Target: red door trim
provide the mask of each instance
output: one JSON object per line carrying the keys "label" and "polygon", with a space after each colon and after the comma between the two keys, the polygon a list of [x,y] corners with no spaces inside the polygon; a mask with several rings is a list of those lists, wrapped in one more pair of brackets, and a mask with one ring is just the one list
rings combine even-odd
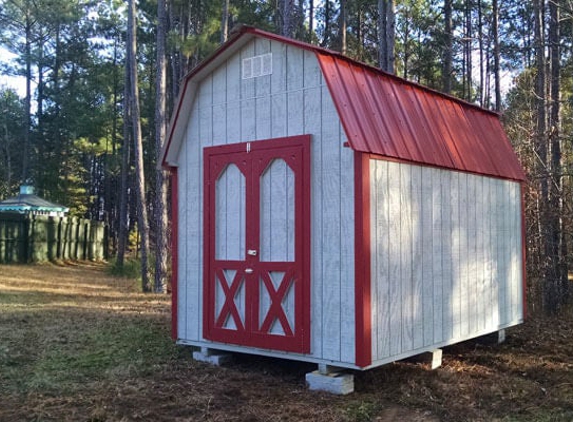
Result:
{"label": "red door trim", "polygon": [[371,296],[370,221],[370,188],[369,155],[355,151],[354,156],[355,194],[355,313],[355,329],[356,333],[355,340],[355,353],[356,365],[363,367],[369,366],[372,362],[371,331]]}
{"label": "red door trim", "polygon": [[171,299],[172,303],[171,318],[171,333],[172,339],[176,340],[178,337],[177,327],[178,323],[178,232],[179,228],[178,219],[178,171],[177,167],[171,167],[171,255],[172,263],[171,286]]}
{"label": "red door trim", "polygon": [[[203,155],[204,222],[203,291],[203,337],[210,340],[241,345],[301,353],[310,353],[310,281],[311,270],[310,255],[311,249],[310,228],[310,182],[311,178],[310,135],[302,135],[204,148]],[[296,151],[301,157],[293,162],[286,161],[296,174],[303,176],[295,178],[295,192],[300,192],[301,197],[296,196],[295,205],[295,215],[302,217],[295,219],[295,232],[303,235],[295,235],[295,265],[303,280],[293,279],[295,294],[295,332],[293,336],[288,336],[293,330],[286,330],[286,336],[274,335],[264,331],[276,317],[284,329],[286,322],[286,317],[280,306],[280,301],[286,292],[286,287],[278,287],[276,291],[269,289],[269,294],[274,300],[268,312],[273,318],[266,317],[259,330],[251,326],[258,318],[258,283],[246,282],[255,275],[244,274],[246,284],[245,289],[256,309],[250,310],[251,314],[246,315],[244,327],[240,327],[236,330],[227,330],[217,325],[221,318],[215,321],[208,311],[215,309],[215,297],[212,284],[211,263],[215,255],[215,232],[211,226],[214,217],[215,201],[211,185],[218,175],[211,167],[210,163],[215,162],[221,155],[222,162],[234,162],[235,158],[229,161],[225,157],[231,154],[239,156],[243,154],[256,153],[267,163],[274,157],[273,152],[278,148]],[[267,166],[259,163],[257,168],[247,169],[257,176],[256,181],[247,182],[247,195],[251,195],[254,204],[259,204],[259,176]],[[260,227],[247,219],[247,241],[260,238]],[[260,262],[260,267],[272,271],[273,262]],[[231,312],[232,318],[236,320],[233,314],[233,307],[227,301],[224,307],[227,314]],[[259,209],[252,211],[254,221],[259,221]],[[251,245],[247,242],[245,249],[258,249],[258,245]],[[287,271],[284,279],[292,275],[292,271]],[[230,266],[238,262],[229,261]],[[233,290],[231,285],[228,290]],[[266,156],[268,150],[268,161]]]}

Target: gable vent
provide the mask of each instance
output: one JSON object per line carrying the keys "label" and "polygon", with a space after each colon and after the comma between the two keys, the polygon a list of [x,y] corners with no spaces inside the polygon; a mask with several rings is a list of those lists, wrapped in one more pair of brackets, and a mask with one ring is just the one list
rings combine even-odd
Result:
{"label": "gable vent", "polygon": [[253,78],[272,74],[272,53],[261,55],[243,59],[242,64],[242,78],[245,79]]}

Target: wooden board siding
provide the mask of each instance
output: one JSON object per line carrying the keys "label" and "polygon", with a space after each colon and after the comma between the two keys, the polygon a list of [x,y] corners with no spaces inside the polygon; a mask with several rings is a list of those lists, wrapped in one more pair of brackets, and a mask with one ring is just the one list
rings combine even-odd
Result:
{"label": "wooden board siding", "polygon": [[371,188],[372,304],[372,343],[373,365],[379,364],[436,347],[457,342],[519,323],[523,320],[522,293],[521,199],[519,183],[500,179],[376,159],[370,159]]}
{"label": "wooden board siding", "polygon": [[[184,142],[178,156],[179,178],[179,274],[178,335],[181,343],[209,345],[202,337],[203,260],[203,165],[202,160],[204,147],[311,133],[311,199],[311,239],[312,245],[311,268],[311,351],[309,357],[316,360],[327,359],[352,365],[354,361],[354,249],[353,150],[342,147],[346,140],[335,108],[323,79],[314,53],[268,39],[256,39],[246,45],[197,85]],[[273,53],[273,74],[250,79],[241,79],[241,59],[269,52]],[[268,355],[285,356],[284,352],[264,352]]]}

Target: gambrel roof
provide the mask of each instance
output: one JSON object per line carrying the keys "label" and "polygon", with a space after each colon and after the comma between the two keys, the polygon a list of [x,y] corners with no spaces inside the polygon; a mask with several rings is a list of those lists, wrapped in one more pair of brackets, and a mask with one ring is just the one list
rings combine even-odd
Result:
{"label": "gambrel roof", "polygon": [[315,53],[331,95],[343,125],[350,147],[358,151],[415,163],[521,181],[525,179],[525,175],[505,133],[497,113],[428,88],[343,56],[339,53],[256,29],[251,27],[243,26],[211,56],[193,70],[185,77],[179,99],[174,111],[162,161],[162,166],[176,165],[176,157],[182,142],[192,104],[193,91],[204,77],[255,37],[259,37],[286,43]]}

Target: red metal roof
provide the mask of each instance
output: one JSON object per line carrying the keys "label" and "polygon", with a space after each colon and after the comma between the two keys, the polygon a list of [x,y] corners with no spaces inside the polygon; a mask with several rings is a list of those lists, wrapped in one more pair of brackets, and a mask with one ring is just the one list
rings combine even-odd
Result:
{"label": "red metal roof", "polygon": [[350,145],[355,150],[422,164],[517,180],[525,180],[525,175],[506,135],[497,114],[413,83],[338,55],[326,54],[322,51],[315,51],[343,125]]}
{"label": "red metal roof", "polygon": [[166,155],[174,137],[182,137],[174,132],[189,82],[251,38],[256,36],[283,42],[315,53],[344,127],[350,146],[355,150],[422,164],[517,180],[525,180],[525,175],[500,122],[498,114],[458,99],[350,59],[337,52],[243,25],[211,56],[187,75],[174,115],[163,155],[163,165],[167,165]]}

